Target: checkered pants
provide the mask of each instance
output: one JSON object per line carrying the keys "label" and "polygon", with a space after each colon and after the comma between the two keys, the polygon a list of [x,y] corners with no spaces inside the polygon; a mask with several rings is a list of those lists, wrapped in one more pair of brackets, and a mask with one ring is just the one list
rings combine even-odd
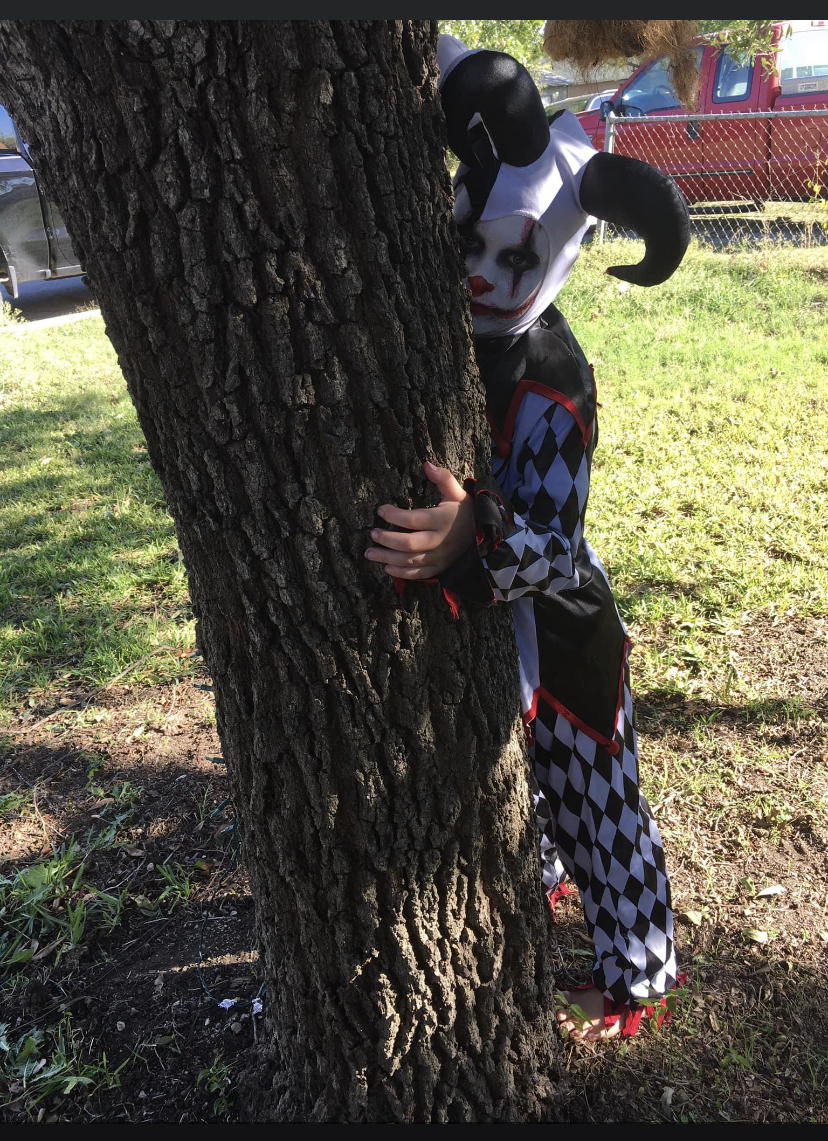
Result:
{"label": "checkered pants", "polygon": [[588,933],[595,945],[594,983],[613,1003],[641,1003],[662,996],[674,986],[676,974],[670,889],[659,832],[638,784],[637,746],[628,676],[625,672],[624,694],[614,735],[621,747],[615,758],[548,705],[540,701],[533,726],[534,742],[529,751],[537,787],[533,789],[536,816],[540,827],[542,876],[545,889],[550,893],[570,876],[579,889]]}

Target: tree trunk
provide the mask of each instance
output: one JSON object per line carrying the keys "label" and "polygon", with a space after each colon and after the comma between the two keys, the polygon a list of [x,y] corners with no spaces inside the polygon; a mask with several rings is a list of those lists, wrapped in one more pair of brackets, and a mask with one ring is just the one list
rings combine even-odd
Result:
{"label": "tree trunk", "polygon": [[551,1115],[550,1065],[556,1049],[546,932],[518,712],[516,653],[508,609],[467,610],[454,622],[438,586],[411,583],[399,599],[388,576],[363,558],[377,503],[432,503],[419,465],[427,457],[463,476],[486,469],[489,442],[471,349],[461,266],[453,235],[434,58],[436,26],[425,22],[4,22],[0,26],[0,95],[16,116],[88,271],[174,518],[198,621],[198,641],[215,683],[218,723],[254,894],[267,996],[263,1056],[247,1111],[255,1120],[351,1122],[539,1121]]}

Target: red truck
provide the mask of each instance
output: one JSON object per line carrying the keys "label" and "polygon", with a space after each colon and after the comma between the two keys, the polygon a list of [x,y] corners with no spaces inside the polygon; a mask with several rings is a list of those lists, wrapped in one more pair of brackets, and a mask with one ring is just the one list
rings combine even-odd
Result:
{"label": "red truck", "polygon": [[[734,60],[716,37],[701,37],[695,47],[700,72],[698,107],[692,111],[680,105],[670,82],[668,59],[661,57],[645,62],[597,112],[578,114],[579,121],[598,150],[604,147],[607,114],[611,111],[618,117],[614,151],[645,160],[674,177],[690,204],[750,200],[760,204],[767,200],[800,201],[825,193],[823,172],[828,164],[828,21],[792,21],[774,24],[770,70],[759,56],[755,61]],[[785,118],[717,119],[721,116],[750,112],[813,111],[819,109],[826,114]]]}

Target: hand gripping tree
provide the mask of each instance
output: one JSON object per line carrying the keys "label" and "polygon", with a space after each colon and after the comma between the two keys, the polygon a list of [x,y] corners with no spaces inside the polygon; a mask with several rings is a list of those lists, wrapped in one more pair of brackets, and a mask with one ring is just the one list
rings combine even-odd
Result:
{"label": "hand gripping tree", "polygon": [[500,606],[454,622],[437,585],[409,586],[402,597],[363,554],[377,503],[422,504],[427,493],[421,463],[429,458],[462,476],[484,471],[490,444],[470,346],[463,268],[454,237],[434,55],[436,24],[413,22],[1,22],[0,96],[16,117],[86,266],[173,515],[188,570],[199,643],[215,682],[218,722],[255,901],[268,1004],[261,1063],[247,1110],[257,1120],[366,1122],[537,1121],[553,1117],[554,996],[518,712],[515,649],[507,610]]}

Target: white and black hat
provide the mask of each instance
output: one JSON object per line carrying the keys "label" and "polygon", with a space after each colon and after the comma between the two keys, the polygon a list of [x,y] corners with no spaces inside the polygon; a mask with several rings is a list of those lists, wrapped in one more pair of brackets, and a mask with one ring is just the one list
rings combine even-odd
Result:
{"label": "white and black hat", "polygon": [[440,92],[447,123],[449,145],[461,161],[455,180],[455,216],[459,224],[519,214],[539,222],[549,236],[551,254],[547,275],[530,310],[523,315],[517,332],[529,327],[562,288],[578,255],[581,239],[593,216],[636,231],[646,242],[645,256],[637,266],[612,266],[607,272],[638,285],[656,285],[667,279],[680,264],[689,241],[689,222],[685,200],[672,179],[650,165],[625,156],[596,152],[573,113],[564,110],[549,120],[530,72],[507,53],[485,50],[468,50],[456,37],[439,36],[437,57],[440,70]]}

